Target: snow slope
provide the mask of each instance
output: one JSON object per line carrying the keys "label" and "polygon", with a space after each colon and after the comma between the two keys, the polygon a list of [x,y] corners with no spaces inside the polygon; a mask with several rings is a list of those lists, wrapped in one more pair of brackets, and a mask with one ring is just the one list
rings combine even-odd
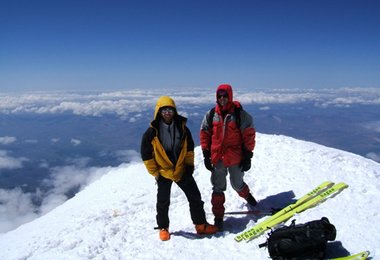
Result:
{"label": "snow slope", "polygon": [[[0,235],[0,259],[175,259],[243,259],[268,259],[267,249],[256,246],[265,241],[265,235],[247,243],[238,243],[233,240],[235,235],[265,218],[241,215],[226,217],[226,232],[210,237],[197,237],[194,233],[185,196],[177,186],[173,184],[170,212],[172,239],[165,242],[159,240],[157,230],[152,230],[155,226],[155,205],[156,189],[154,180],[146,171],[142,162],[137,162],[132,164],[111,168],[107,174],[65,203],[44,216],[20,227],[13,231]],[[246,173],[245,180],[259,201],[259,208],[278,207],[289,204],[323,181],[346,182],[350,187],[331,199],[294,217],[299,224],[325,216],[337,227],[337,239],[328,246],[328,257],[335,257],[370,249],[373,259],[380,258],[378,243],[380,239],[380,191],[380,164],[368,159],[346,152],[283,136],[258,134],[252,169]],[[196,169],[194,175],[201,191],[208,219],[211,223],[213,219],[210,206],[211,186],[209,182],[210,174],[204,167],[200,147],[196,147]],[[229,185],[226,194],[226,210],[244,210],[248,207]]]}

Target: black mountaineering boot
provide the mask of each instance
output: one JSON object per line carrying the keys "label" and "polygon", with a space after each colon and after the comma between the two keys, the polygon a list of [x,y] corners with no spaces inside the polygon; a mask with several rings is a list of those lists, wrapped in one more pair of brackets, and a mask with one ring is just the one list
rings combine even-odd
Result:
{"label": "black mountaineering boot", "polygon": [[257,201],[255,199],[252,195],[253,194],[249,194],[247,199],[246,199],[249,205],[253,207],[257,205]]}
{"label": "black mountaineering boot", "polygon": [[223,218],[215,218],[214,220],[214,224],[218,229],[218,231],[223,231]]}

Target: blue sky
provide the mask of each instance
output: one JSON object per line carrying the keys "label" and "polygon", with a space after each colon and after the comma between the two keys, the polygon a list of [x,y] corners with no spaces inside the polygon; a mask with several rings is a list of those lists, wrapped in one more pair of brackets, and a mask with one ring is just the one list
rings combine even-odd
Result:
{"label": "blue sky", "polygon": [[219,83],[229,82],[236,88],[307,88],[380,87],[380,2],[368,0],[272,1],[239,0],[229,1],[157,1],[97,1],[77,1],[1,0],[0,5],[0,91],[86,90],[122,90],[140,88],[215,88]]}

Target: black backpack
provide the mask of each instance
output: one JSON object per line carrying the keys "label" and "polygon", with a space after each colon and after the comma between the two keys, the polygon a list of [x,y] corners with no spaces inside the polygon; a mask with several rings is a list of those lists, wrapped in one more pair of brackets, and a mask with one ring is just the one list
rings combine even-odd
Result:
{"label": "black backpack", "polygon": [[311,260],[324,259],[326,251],[327,241],[334,241],[336,237],[336,230],[334,225],[330,224],[329,220],[325,216],[321,219],[308,222],[304,224],[295,224],[295,220],[288,226],[281,227],[275,230],[270,233],[266,243],[259,245],[261,247],[267,246],[271,258],[277,260],[302,260],[306,259]]}

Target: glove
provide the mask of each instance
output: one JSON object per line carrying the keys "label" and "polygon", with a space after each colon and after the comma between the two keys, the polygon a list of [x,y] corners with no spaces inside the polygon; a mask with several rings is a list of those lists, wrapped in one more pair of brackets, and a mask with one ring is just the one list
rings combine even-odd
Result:
{"label": "glove", "polygon": [[204,160],[205,167],[210,171],[213,171],[214,169],[214,168],[211,162],[211,155],[209,150],[203,150]]}
{"label": "glove", "polygon": [[248,171],[251,167],[251,159],[253,155],[254,154],[250,151],[246,151],[248,150],[243,149],[243,155],[240,165],[239,165],[243,172]]}

